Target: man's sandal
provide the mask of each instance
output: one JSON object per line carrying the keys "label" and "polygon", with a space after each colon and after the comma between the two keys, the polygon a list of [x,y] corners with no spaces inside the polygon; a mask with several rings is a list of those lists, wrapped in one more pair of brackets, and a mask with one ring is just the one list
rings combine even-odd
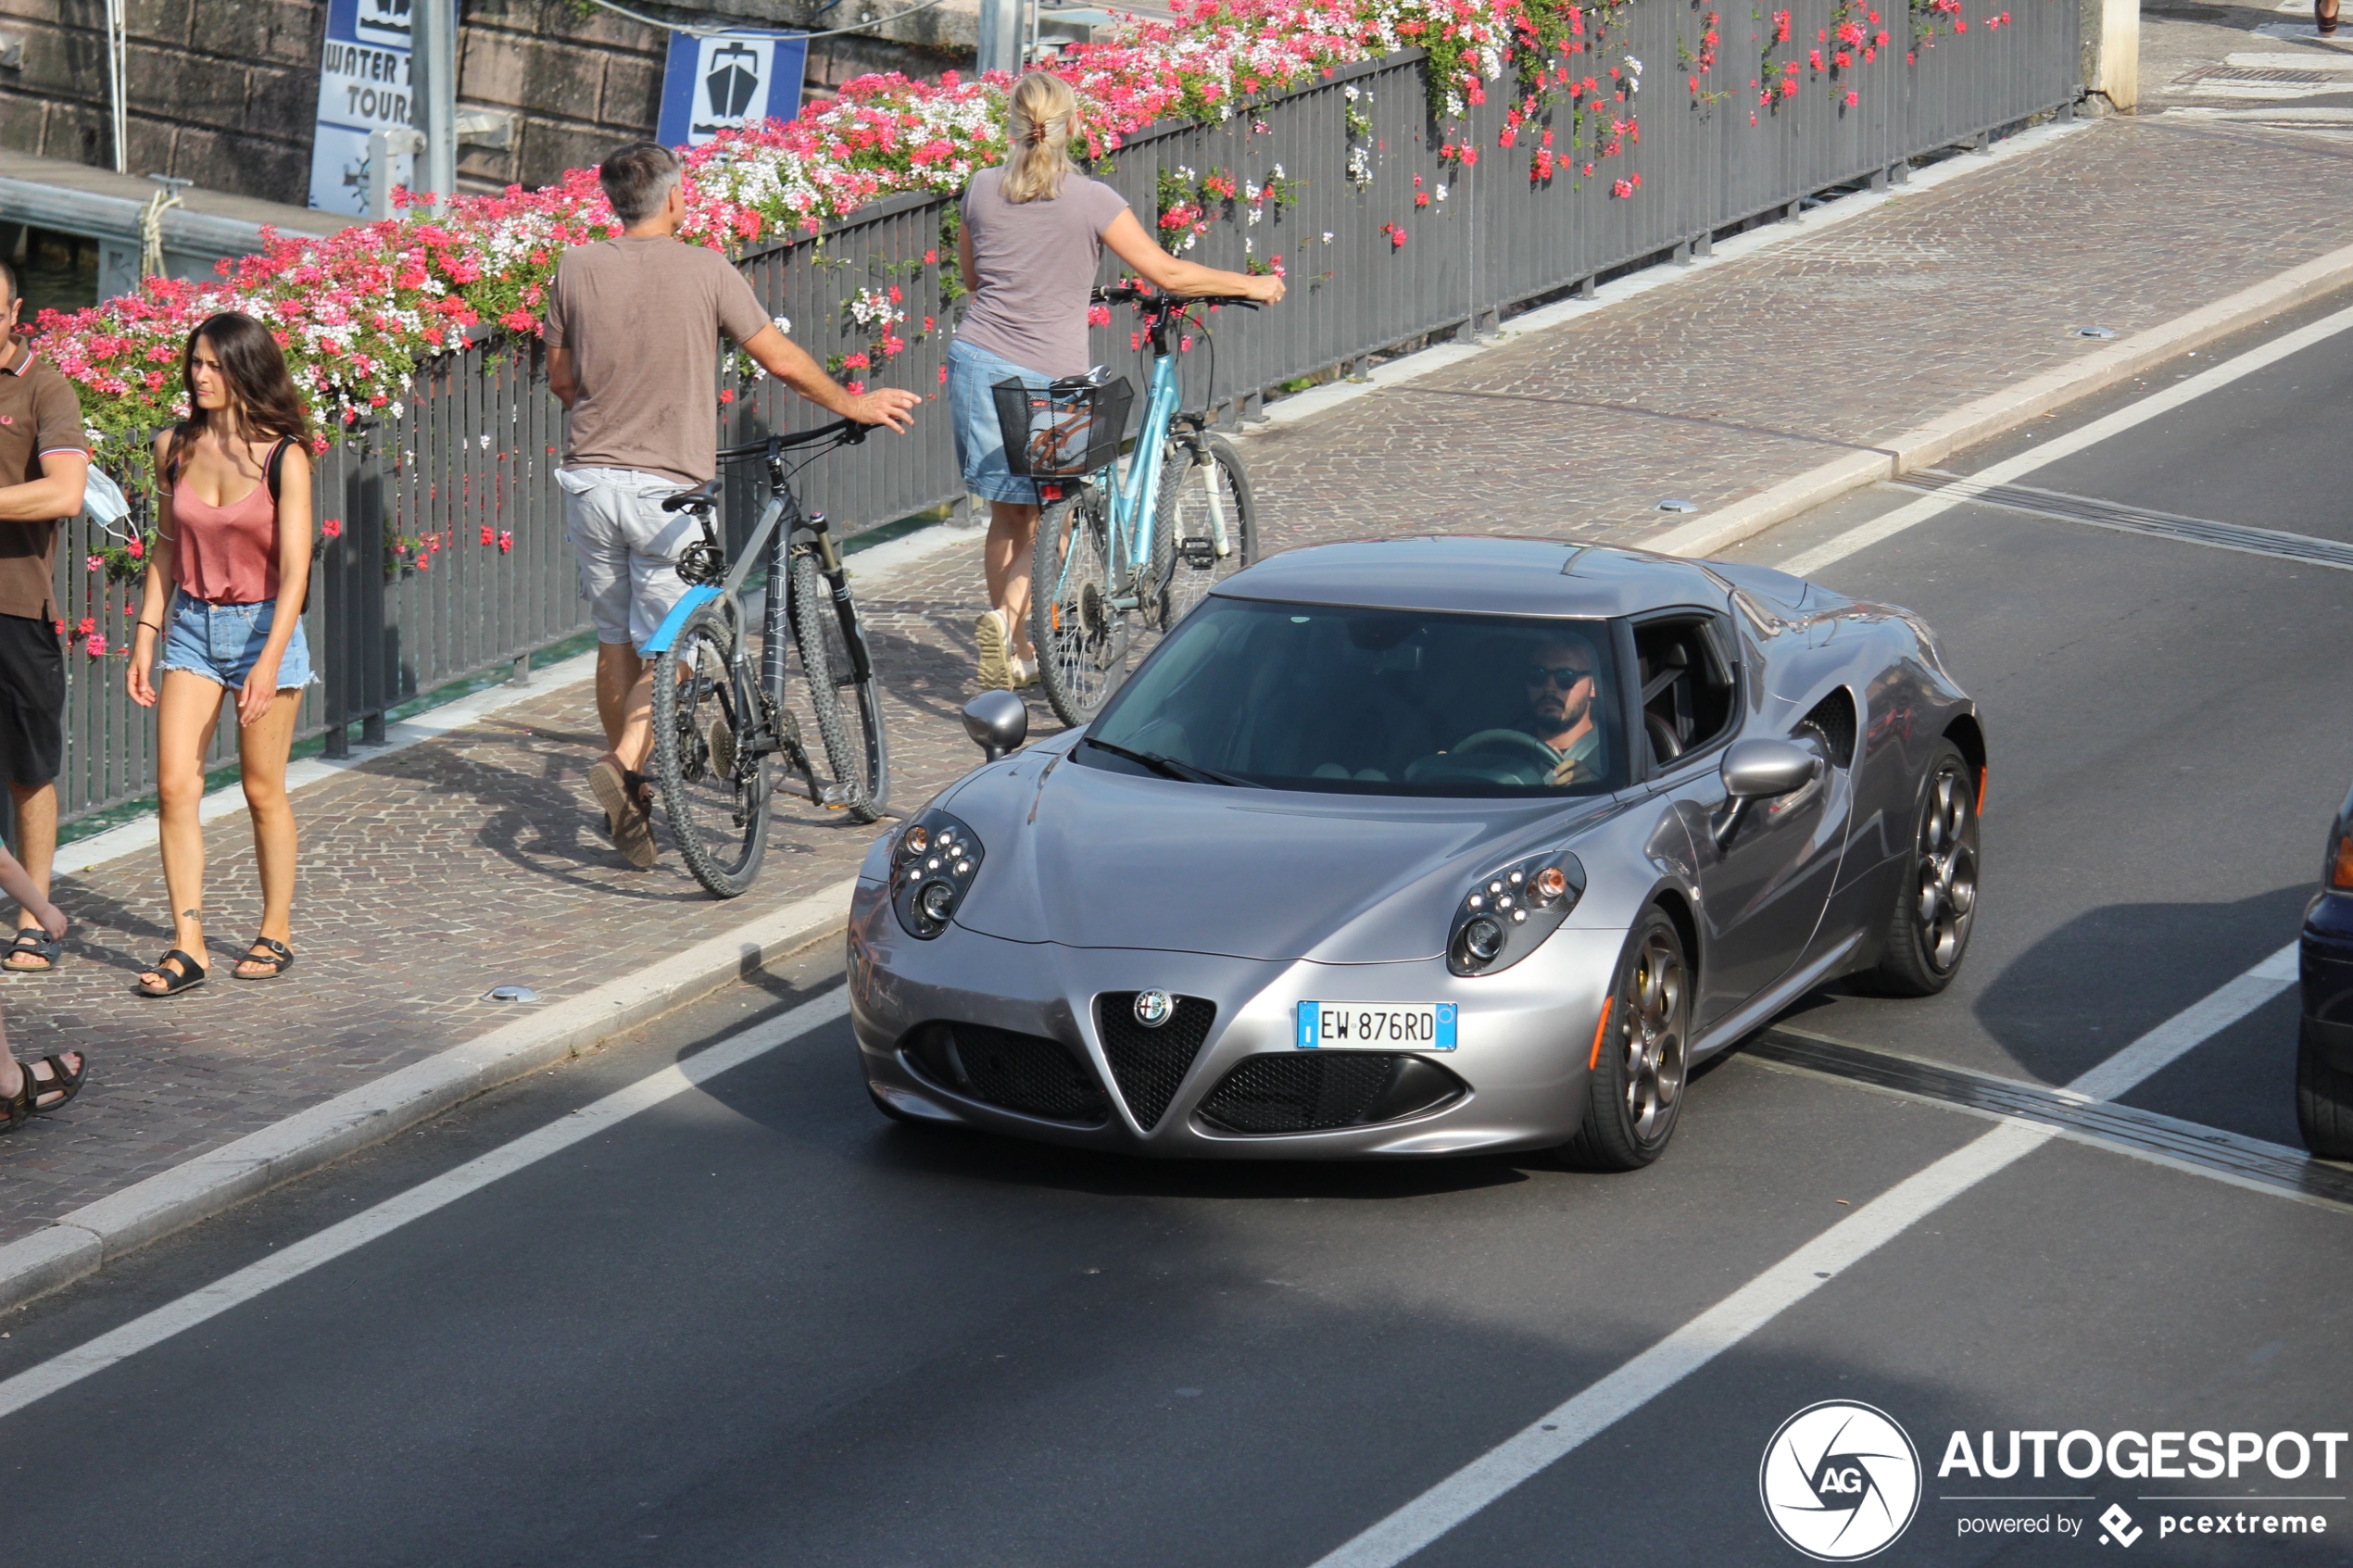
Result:
{"label": "man's sandal", "polygon": [[[19,927],[4,954],[0,954],[0,967],[10,972],[39,973],[55,970],[59,964],[62,938],[50,938],[41,927]],[[23,962],[20,959],[40,960],[36,962]]]}
{"label": "man's sandal", "polygon": [[[258,936],[250,945],[251,948],[268,948],[267,955],[250,951],[239,958],[232,972],[232,978],[243,981],[265,981],[276,979],[294,965],[296,956],[287,946],[273,939]],[[243,972],[247,964],[267,966],[267,972],[258,973]]]}
{"label": "man's sandal", "polygon": [[[69,1072],[62,1055],[49,1055],[39,1059],[41,1064],[46,1066],[51,1075],[46,1081],[32,1078],[29,1065],[24,1070],[34,1098],[33,1111],[38,1114],[45,1114],[61,1109],[74,1098],[84,1083],[88,1069],[87,1054],[76,1052],[83,1058],[80,1066]],[[55,1093],[57,1098],[44,1101],[42,1097]]]}
{"label": "man's sandal", "polygon": [[599,759],[588,773],[593,795],[606,814],[608,834],[627,862],[635,869],[650,869],[657,858],[650,817],[650,802],[642,797],[649,784],[644,775]]}
{"label": "man's sandal", "polygon": [[[175,947],[168,952],[146,972],[160,975],[166,983],[160,987],[151,986],[143,980],[135,981],[132,988],[135,994],[151,998],[170,997],[202,985],[207,977],[207,972],[192,956]],[[176,960],[181,967],[177,971],[169,967]]]}

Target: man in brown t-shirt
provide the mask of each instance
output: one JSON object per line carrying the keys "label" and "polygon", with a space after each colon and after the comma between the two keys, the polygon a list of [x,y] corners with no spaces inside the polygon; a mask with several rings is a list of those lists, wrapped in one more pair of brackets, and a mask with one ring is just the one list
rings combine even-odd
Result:
{"label": "man in brown t-shirt", "polygon": [[[7,773],[17,831],[17,856],[43,897],[47,897],[57,839],[57,803],[54,782],[62,766],[65,672],[53,572],[58,521],[81,511],[90,453],[77,397],[69,381],[23,342],[8,335],[0,360],[0,763]],[[0,963],[12,972],[56,968],[58,949],[30,911],[19,909],[14,941]],[[15,322],[19,298],[14,270],[0,261],[0,321]]]}
{"label": "man in brown t-shirt", "polygon": [[905,432],[918,396],[901,388],[851,395],[769,319],[741,274],[717,251],[675,238],[686,211],[675,155],[652,143],[619,148],[599,166],[599,181],[625,232],[620,236],[568,250],[560,261],[544,325],[551,390],[571,412],[566,456],[559,474],[581,586],[598,636],[598,704],[608,749],[590,769],[590,781],[616,845],[635,867],[653,865],[649,786],[638,774],[650,749],[650,675],[642,651],[684,592],[673,562],[700,532],[690,514],[661,511],[661,499],[712,479],[716,468],[718,340],[723,333],[795,392],[841,416]]}

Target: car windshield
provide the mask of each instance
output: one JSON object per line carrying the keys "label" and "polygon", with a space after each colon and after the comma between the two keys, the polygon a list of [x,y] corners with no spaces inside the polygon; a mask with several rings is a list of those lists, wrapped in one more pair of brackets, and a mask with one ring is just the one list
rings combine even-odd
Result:
{"label": "car windshield", "polygon": [[1626,756],[1607,623],[1261,602],[1217,596],[1192,611],[1102,711],[1073,759],[1090,766],[1216,784],[1322,792],[1440,797],[1541,796],[1602,793],[1623,784]]}

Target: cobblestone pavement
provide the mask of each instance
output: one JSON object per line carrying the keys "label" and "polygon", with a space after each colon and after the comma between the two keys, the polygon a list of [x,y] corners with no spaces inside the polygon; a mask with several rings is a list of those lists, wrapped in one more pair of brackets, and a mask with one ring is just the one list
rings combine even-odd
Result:
{"label": "cobblestone pavement", "polygon": [[[1245,443],[1271,548],[1385,533],[1504,531],[1636,539],[1678,521],[1651,508],[1667,495],[1712,507],[1792,476],[1843,445],[1866,445],[2095,345],[2066,335],[2076,325],[2144,329],[2353,240],[2344,148],[2256,128],[2194,129],[2118,120],[1822,232]],[[296,797],[304,852],[293,972],[274,984],[216,981],[169,1002],[133,997],[131,975],[169,944],[161,875],[152,856],[132,857],[60,884],[81,934],[61,973],[0,980],[0,995],[20,1056],[78,1046],[93,1056],[93,1084],[70,1110],[0,1144],[0,1241],[16,1238],[63,1211],[512,1018],[481,993],[511,981],[558,999],[649,963],[848,874],[875,834],[787,801],[755,892],[725,906],[706,899],[669,852],[651,873],[629,872],[603,839],[584,776],[598,742],[589,688],[582,684],[523,702],[473,727],[384,759]],[[955,713],[971,690],[970,616],[982,601],[976,550],[924,558],[861,588],[889,694],[897,802],[910,809],[975,760]],[[235,819],[215,824],[208,909],[218,960],[251,933],[259,909],[247,834]]]}

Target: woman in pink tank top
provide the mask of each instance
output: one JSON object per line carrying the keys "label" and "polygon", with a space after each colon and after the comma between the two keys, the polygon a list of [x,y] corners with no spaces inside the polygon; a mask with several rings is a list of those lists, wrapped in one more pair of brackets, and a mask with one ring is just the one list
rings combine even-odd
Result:
{"label": "woman in pink tank top", "polygon": [[132,699],[157,711],[159,835],[175,944],[133,986],[141,996],[169,997],[205,982],[210,962],[202,923],[204,759],[225,700],[233,693],[243,782],[253,826],[264,905],[259,933],[231,972],[238,980],[272,980],[292,966],[291,913],[298,847],[284,778],[303,691],[314,682],[302,620],[312,552],[310,422],[274,337],[258,321],[233,311],[208,318],[187,341],[182,368],[191,417],[157,439],[157,537],[148,563],[127,680]]}

